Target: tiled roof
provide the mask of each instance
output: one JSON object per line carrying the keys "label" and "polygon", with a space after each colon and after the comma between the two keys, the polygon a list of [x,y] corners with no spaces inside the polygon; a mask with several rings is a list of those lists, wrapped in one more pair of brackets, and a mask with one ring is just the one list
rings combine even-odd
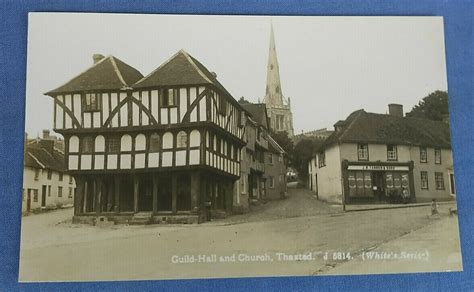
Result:
{"label": "tiled roof", "polygon": [[174,55],[148,75],[141,79],[132,86],[134,88],[146,88],[164,86],[192,85],[211,84],[231,99],[231,102],[240,107],[240,105],[226,89],[217,79],[216,75],[210,71],[196,59],[184,50],[180,50]]}
{"label": "tiled roof", "polygon": [[361,109],[350,114],[343,123],[338,122],[339,125],[343,124],[342,129],[333,133],[323,144],[320,150],[328,147],[338,142],[355,143],[392,144],[405,145],[410,145],[445,148],[451,148],[450,132],[448,123],[416,118],[402,117],[384,114],[368,113]]}
{"label": "tiled roof", "polygon": [[117,90],[129,87],[137,81],[144,77],[139,71],[115,57],[113,56],[109,56],[102,59],[91,67],[86,70],[63,85],[46,93],[48,95],[53,95],[61,93],[86,91],[101,90]]}
{"label": "tiled roof", "polygon": [[266,105],[262,103],[257,104],[249,103],[241,103],[241,106],[252,115],[253,119],[257,122],[257,124],[264,127],[264,128],[268,128],[268,118],[266,109]]}
{"label": "tiled roof", "polygon": [[61,172],[65,171],[65,167],[64,154],[56,149],[53,145],[54,141],[45,141],[49,143],[37,143],[33,144],[25,145],[24,158],[24,166],[27,166],[40,169],[49,169]]}

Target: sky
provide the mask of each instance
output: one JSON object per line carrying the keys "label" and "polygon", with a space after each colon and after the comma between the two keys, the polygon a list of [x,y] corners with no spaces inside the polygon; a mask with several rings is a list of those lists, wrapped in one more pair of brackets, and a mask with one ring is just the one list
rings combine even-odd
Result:
{"label": "sky", "polygon": [[237,100],[242,96],[255,103],[264,99],[271,22],[273,22],[283,95],[291,98],[295,134],[322,128],[332,129],[335,122],[346,117],[352,112],[362,108],[369,112],[386,113],[390,102],[402,104],[406,113],[425,96],[436,90],[447,90],[443,24],[442,17],[297,17],[157,15],[114,14],[38,13],[30,13],[29,17],[26,107],[26,131],[30,137],[40,135],[43,129],[51,129],[53,122],[53,101],[43,93],[61,85],[91,66],[93,54],[113,55],[137,69],[146,76],[178,51],[184,49],[212,71],[217,73],[217,78]]}

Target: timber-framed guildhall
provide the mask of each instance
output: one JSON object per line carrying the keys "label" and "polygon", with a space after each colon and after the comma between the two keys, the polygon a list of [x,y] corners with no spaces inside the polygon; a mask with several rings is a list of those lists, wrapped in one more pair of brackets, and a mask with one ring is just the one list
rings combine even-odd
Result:
{"label": "timber-framed guildhall", "polygon": [[118,222],[141,223],[191,223],[204,221],[209,213],[205,206],[210,205],[211,212],[231,213],[233,197],[233,185],[240,175],[240,150],[244,145],[243,138],[246,112],[209,70],[186,52],[181,50],[147,76],[113,56],[94,55],[94,65],[65,84],[45,94],[54,99],[54,130],[64,136],[66,165],[69,172],[75,177],[77,186],[75,201],[74,222],[88,222],[98,217]]}

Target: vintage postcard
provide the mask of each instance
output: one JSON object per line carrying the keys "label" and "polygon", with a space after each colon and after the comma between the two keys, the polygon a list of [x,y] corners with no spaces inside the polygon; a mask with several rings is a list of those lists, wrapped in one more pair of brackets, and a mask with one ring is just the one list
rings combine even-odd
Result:
{"label": "vintage postcard", "polygon": [[30,13],[29,18],[24,167],[19,282],[145,280],[238,277],[334,275],[462,271],[448,104],[443,17],[296,17],[43,13]]}

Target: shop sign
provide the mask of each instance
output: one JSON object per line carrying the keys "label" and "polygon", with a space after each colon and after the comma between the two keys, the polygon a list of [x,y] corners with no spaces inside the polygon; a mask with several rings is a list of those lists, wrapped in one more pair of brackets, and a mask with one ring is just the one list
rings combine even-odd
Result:
{"label": "shop sign", "polygon": [[400,166],[382,165],[349,165],[347,170],[362,170],[381,171],[408,171],[410,167],[406,166]]}

